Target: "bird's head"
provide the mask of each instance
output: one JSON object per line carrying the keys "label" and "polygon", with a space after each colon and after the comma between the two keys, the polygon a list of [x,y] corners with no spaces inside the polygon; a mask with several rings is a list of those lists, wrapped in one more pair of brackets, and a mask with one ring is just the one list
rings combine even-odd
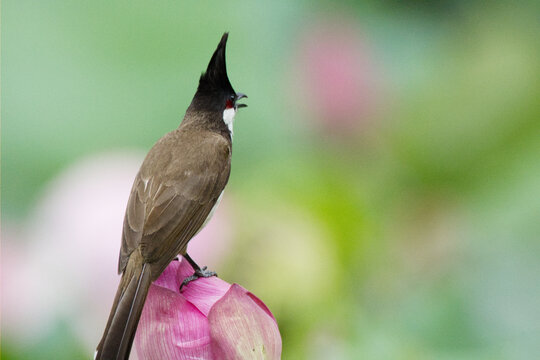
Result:
{"label": "bird's head", "polygon": [[191,105],[196,110],[201,111],[223,112],[226,110],[234,110],[235,113],[238,108],[246,107],[247,105],[237,103],[240,99],[248,97],[244,94],[235,92],[228,78],[227,74],[225,52],[228,33],[224,33],[208,65],[207,69],[200,77],[198,88]]}

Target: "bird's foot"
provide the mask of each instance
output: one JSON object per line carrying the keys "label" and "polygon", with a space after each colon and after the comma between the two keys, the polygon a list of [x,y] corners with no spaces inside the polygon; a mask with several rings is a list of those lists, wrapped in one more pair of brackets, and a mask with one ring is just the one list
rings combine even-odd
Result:
{"label": "bird's foot", "polygon": [[200,269],[196,269],[193,275],[190,276],[184,279],[180,287],[180,291],[185,286],[191,282],[198,279],[199,278],[206,278],[210,277],[215,276],[217,277],[217,273],[213,271],[208,270],[206,265]]}

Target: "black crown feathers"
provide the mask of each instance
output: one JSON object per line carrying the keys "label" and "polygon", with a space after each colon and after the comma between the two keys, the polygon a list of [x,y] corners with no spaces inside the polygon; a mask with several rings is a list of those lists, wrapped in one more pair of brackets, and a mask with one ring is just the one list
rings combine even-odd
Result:
{"label": "black crown feathers", "polygon": [[197,92],[224,92],[234,94],[234,90],[229,80],[227,75],[225,53],[228,36],[228,32],[225,32],[222,37],[209,63],[206,71],[201,75]]}

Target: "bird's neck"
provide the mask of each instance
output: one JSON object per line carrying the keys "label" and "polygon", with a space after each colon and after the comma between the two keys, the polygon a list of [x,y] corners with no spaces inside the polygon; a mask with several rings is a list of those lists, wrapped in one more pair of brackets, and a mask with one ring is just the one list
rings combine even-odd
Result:
{"label": "bird's neck", "polygon": [[195,111],[188,109],[180,126],[180,128],[190,128],[205,131],[212,131],[220,134],[232,142],[232,126],[235,114],[234,109],[230,109],[233,113],[227,110],[225,112],[205,111]]}

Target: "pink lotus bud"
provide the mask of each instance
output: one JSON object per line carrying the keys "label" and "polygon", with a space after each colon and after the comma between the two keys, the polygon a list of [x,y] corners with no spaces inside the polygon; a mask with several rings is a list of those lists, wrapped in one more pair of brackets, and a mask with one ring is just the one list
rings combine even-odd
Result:
{"label": "pink lotus bud", "polygon": [[151,285],[138,327],[135,339],[135,345],[139,358],[144,359],[178,360],[185,359],[280,359],[282,346],[280,333],[275,318],[263,302],[238,284],[230,284],[216,277],[201,278],[188,284],[180,292],[179,288],[184,278],[193,274],[193,269],[186,260],[172,262],[158,279]]}

